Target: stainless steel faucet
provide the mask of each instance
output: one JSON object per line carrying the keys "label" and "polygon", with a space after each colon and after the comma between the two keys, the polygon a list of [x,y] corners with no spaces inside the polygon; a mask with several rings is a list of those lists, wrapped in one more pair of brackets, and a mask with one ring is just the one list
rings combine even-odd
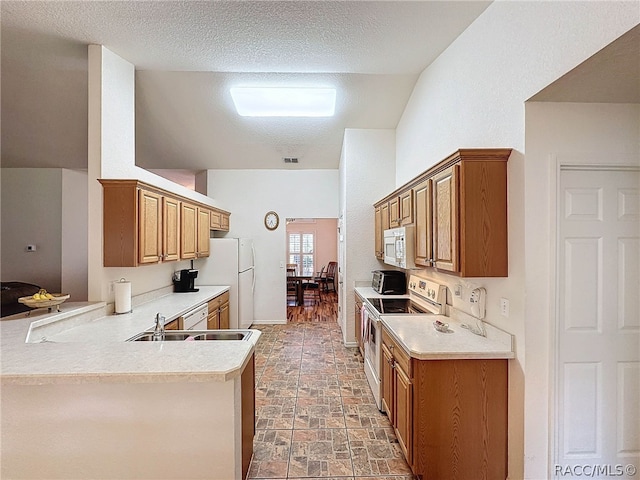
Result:
{"label": "stainless steel faucet", "polygon": [[157,313],[155,321],[155,326],[153,334],[153,341],[163,341],[165,332],[164,328],[165,322],[165,317],[158,313]]}

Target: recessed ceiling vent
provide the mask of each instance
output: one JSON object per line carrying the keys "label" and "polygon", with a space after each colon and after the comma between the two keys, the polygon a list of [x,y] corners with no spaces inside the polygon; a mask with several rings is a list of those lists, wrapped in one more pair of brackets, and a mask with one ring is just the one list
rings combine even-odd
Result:
{"label": "recessed ceiling vent", "polygon": [[284,163],[295,164],[297,164],[299,160],[297,157],[283,157]]}

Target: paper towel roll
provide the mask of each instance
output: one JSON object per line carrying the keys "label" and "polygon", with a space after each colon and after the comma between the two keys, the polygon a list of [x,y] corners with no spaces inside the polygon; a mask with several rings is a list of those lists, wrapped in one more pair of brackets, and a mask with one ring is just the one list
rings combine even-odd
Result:
{"label": "paper towel roll", "polygon": [[127,281],[124,278],[119,281],[115,283],[114,287],[115,295],[115,313],[117,314],[128,313],[132,311],[131,304],[131,282]]}

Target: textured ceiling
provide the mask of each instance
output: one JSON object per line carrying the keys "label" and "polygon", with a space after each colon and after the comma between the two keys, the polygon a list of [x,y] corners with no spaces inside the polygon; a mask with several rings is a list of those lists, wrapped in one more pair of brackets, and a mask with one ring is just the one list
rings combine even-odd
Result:
{"label": "textured ceiling", "polygon": [[[300,156],[300,163],[290,168],[337,168],[344,128],[395,128],[420,72],[484,11],[490,1],[443,1],[288,1],[108,1],[1,1],[2,27],[2,166],[86,168],[87,146],[87,44],[101,44],[136,66],[136,162],[145,168],[195,170],[211,168],[283,168],[282,156]],[[319,84],[338,87],[337,115],[331,119],[253,119],[236,116],[227,89],[233,85],[305,85]]]}

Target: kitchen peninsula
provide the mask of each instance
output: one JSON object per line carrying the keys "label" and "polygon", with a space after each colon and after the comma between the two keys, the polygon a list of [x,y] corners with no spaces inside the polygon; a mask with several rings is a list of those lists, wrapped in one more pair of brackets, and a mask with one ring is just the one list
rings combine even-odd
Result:
{"label": "kitchen peninsula", "polygon": [[228,287],[201,287],[199,292],[166,295],[136,306],[131,314],[100,316],[105,304],[67,306],[64,313],[4,320],[1,325],[2,443],[1,478],[191,478],[224,479],[245,477],[251,459],[254,428],[254,349],[261,332],[253,329],[248,340],[161,342],[126,342],[134,335],[153,327],[155,313],[162,313],[167,323],[224,292]]}

